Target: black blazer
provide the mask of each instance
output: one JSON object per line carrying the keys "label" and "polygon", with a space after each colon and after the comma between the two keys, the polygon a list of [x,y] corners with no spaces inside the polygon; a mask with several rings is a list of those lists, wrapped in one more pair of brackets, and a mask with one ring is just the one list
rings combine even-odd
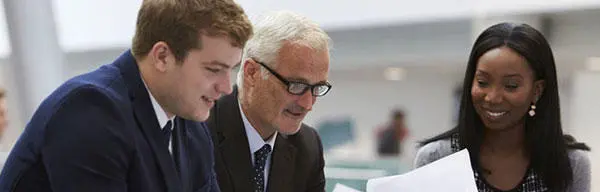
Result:
{"label": "black blazer", "polygon": [[173,150],[178,156],[173,159],[162,139],[162,134],[147,91],[141,79],[136,62],[129,50],[111,64],[103,66],[95,71],[70,79],[45,99],[34,114],[9,156],[0,176],[0,191],[24,191],[28,192],[47,191],[70,192],[109,192],[130,191],[149,192],[218,191],[214,169],[213,146],[206,124],[177,118],[173,141]]}
{"label": "black blazer", "polygon": [[[253,186],[251,181],[252,169],[251,156],[248,142],[238,104],[236,86],[233,93],[222,98],[215,103],[207,123],[210,129],[215,145],[215,167],[220,188],[224,192],[253,192]],[[280,133],[277,137],[273,149],[270,172],[268,178],[267,191],[272,192],[324,192],[325,187],[323,150],[320,138],[314,129],[303,124],[297,134],[287,136]]]}

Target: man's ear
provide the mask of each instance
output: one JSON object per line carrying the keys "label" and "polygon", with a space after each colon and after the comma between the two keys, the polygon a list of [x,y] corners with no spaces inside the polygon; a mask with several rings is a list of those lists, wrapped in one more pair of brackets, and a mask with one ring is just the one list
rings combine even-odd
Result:
{"label": "man's ear", "polygon": [[244,61],[243,69],[244,84],[250,86],[254,86],[254,82],[260,77],[260,66],[252,59],[248,59]]}
{"label": "man's ear", "polygon": [[152,62],[155,69],[161,72],[165,72],[167,69],[169,63],[171,63],[175,62],[175,58],[170,48],[166,42],[160,41],[156,43],[155,43],[148,55],[153,62]]}

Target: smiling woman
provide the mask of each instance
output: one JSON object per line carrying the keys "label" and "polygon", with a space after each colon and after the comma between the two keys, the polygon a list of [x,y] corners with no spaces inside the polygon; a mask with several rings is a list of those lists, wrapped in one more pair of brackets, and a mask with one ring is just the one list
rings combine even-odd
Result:
{"label": "smiling woman", "polygon": [[491,50],[482,55],[479,60],[473,81],[471,92],[473,103],[475,110],[480,117],[486,128],[490,129],[499,130],[515,128],[523,125],[523,114],[530,110],[530,106],[534,107],[544,87],[544,80],[533,77],[535,75],[528,65],[526,59],[508,47],[499,47]]}
{"label": "smiling woman", "polygon": [[560,112],[555,63],[550,46],[540,32],[526,24],[501,23],[488,28],[479,36],[474,45],[467,66],[463,87],[458,124],[454,129],[430,139],[423,141],[415,160],[415,166],[419,167],[465,148],[469,150],[478,189],[483,192],[512,191],[534,192],[539,191],[574,191],[581,192],[590,190],[590,169],[589,160],[585,151],[590,150],[585,144],[576,142],[571,136],[563,135],[560,119]]}

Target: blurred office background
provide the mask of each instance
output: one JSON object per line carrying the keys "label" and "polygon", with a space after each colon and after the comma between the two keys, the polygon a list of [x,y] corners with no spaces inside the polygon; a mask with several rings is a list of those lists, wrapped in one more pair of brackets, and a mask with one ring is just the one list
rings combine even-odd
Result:
{"label": "blurred office background", "polygon": [[[333,39],[330,78],[333,88],[327,96],[320,98],[305,122],[319,129],[326,151],[328,189],[338,182],[363,190],[366,180],[370,178],[403,173],[411,169],[418,141],[452,128],[457,110],[457,90],[462,80],[468,56],[473,40],[484,28],[502,21],[518,21],[530,24],[543,32],[552,46],[558,67],[562,118],[564,130],[592,147],[593,191],[600,191],[600,140],[596,138],[600,136],[600,0],[423,0],[419,1],[397,0],[315,0],[293,1],[267,0],[237,0],[252,18],[266,11],[285,9],[303,14],[320,23]],[[0,86],[7,90],[7,104],[9,120],[7,131],[1,141],[1,151],[8,152],[41,100],[61,83],[71,77],[94,69],[111,61],[129,47],[134,30],[135,19],[141,0],[103,0],[2,0],[0,5]],[[404,110],[407,133],[399,156],[382,156],[377,153],[377,128],[390,121],[390,112],[398,107]]]}

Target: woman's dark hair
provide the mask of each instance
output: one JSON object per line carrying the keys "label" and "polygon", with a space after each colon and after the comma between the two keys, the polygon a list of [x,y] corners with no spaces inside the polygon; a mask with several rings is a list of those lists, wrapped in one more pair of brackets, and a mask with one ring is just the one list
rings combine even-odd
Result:
{"label": "woman's dark hair", "polygon": [[507,47],[518,53],[526,59],[534,73],[536,80],[544,80],[545,88],[536,104],[536,115],[532,117],[525,115],[524,125],[526,149],[530,156],[530,165],[541,177],[548,188],[552,191],[565,191],[572,181],[572,167],[569,160],[567,149],[575,149],[590,150],[585,144],[578,143],[570,136],[563,135],[561,124],[559,100],[555,63],[550,45],[541,33],[527,24],[501,23],[490,27],[480,34],[473,46],[469,59],[463,83],[463,89],[460,106],[460,112],[457,126],[449,131],[421,142],[421,146],[438,140],[451,138],[453,134],[458,134],[460,147],[469,149],[472,165],[479,169],[479,151],[483,141],[485,128],[474,108],[471,93],[473,80],[479,58],[488,51],[496,48]]}

